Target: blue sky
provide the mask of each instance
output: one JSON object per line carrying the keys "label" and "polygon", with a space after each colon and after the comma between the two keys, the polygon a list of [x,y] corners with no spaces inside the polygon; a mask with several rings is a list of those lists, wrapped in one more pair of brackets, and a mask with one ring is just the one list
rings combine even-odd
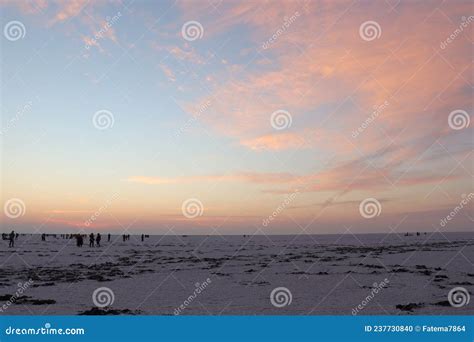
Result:
{"label": "blue sky", "polygon": [[[471,229],[473,213],[471,200],[446,227],[439,222],[472,193],[472,60],[472,8],[468,1],[417,3],[294,1],[257,2],[253,1],[206,2],[178,1],[2,1],[2,74],[2,198],[5,206],[2,228],[30,231],[47,228],[55,231],[88,229],[121,231],[124,227],[141,232],[232,233],[250,232],[285,233],[378,232],[424,230],[458,231]],[[374,198],[379,213],[370,219],[361,214],[361,202]],[[196,217],[188,218],[182,204],[192,198],[200,209]],[[5,209],[12,199],[21,205],[23,215],[12,218]],[[269,226],[261,224],[268,216],[275,216]],[[102,116],[104,127],[93,119]],[[16,25],[21,34],[8,30]],[[94,215],[93,225],[85,224]]]}

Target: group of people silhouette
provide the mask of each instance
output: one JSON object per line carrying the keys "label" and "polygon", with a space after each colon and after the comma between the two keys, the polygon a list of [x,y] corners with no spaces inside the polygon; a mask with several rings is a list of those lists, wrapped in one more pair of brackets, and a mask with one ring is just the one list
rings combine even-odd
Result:
{"label": "group of people silhouette", "polygon": [[[90,233],[89,236],[89,247],[101,247],[100,243],[102,239],[101,233],[97,233],[95,236],[94,233]],[[72,235],[76,238],[76,244],[78,247],[82,247],[84,243],[84,237],[87,237],[87,235],[78,234],[74,234],[76,235]],[[110,232],[107,237],[108,242],[110,242],[111,236]]]}
{"label": "group of people silhouette", "polygon": [[[76,247],[82,247],[84,243],[84,239],[87,238],[87,234],[60,234],[60,237],[64,239],[69,239],[76,238]],[[101,247],[102,235],[99,233],[95,234],[91,232],[89,235],[89,247]],[[19,237],[19,233],[15,233],[12,229],[11,233],[2,233],[2,240],[9,240],[9,248],[14,247],[15,241]],[[41,241],[46,241],[46,236],[52,236],[58,238],[56,234],[49,234],[41,233]],[[123,242],[130,240],[130,234],[122,234],[122,238]],[[149,238],[149,235],[141,234],[141,241],[143,242],[145,238]],[[111,238],[110,232],[107,236],[107,241],[110,242]]]}

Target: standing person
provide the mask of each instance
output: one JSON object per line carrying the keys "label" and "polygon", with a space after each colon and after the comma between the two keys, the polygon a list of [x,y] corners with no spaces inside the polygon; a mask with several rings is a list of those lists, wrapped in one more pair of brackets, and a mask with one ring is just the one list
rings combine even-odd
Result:
{"label": "standing person", "polygon": [[14,242],[15,234],[13,230],[12,231],[9,236],[9,248],[12,247],[14,247]]}
{"label": "standing person", "polygon": [[141,240],[143,243],[144,239],[144,234],[142,234],[141,236]]}
{"label": "standing person", "polygon": [[100,247],[101,236],[100,233],[97,233],[96,241],[97,247]]}
{"label": "standing person", "polygon": [[94,247],[94,234],[92,233],[90,233],[89,238],[89,247]]}
{"label": "standing person", "polygon": [[108,235],[108,242],[110,242],[111,236],[110,232]]}

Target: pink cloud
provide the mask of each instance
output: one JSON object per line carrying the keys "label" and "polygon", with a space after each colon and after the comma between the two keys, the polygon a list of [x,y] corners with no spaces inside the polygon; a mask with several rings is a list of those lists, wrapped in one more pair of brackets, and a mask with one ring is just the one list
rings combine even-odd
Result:
{"label": "pink cloud", "polygon": [[219,182],[223,181],[230,182],[239,182],[262,183],[286,183],[297,180],[297,176],[287,173],[269,173],[247,172],[241,172],[239,173],[217,175],[190,176],[176,177],[160,177],[138,176],[132,176],[126,179],[127,182],[135,183],[139,183],[151,185],[176,184],[180,184],[202,182]]}
{"label": "pink cloud", "polygon": [[[243,23],[255,27],[253,39],[257,50],[270,61],[271,68],[255,68],[244,65],[228,64],[226,71],[236,77],[215,87],[211,97],[217,100],[212,109],[200,117],[203,122],[220,134],[233,138],[244,146],[257,151],[264,149],[277,150],[296,148],[308,125],[318,129],[322,136],[329,137],[335,132],[328,147],[340,157],[346,158],[356,151],[363,154],[369,154],[394,141],[398,147],[399,158],[415,158],[445,133],[454,134],[447,125],[447,117],[450,111],[457,108],[470,108],[470,94],[464,90],[472,86],[469,82],[472,69],[470,58],[470,43],[466,36],[461,36],[443,52],[438,45],[448,37],[456,27],[447,17],[460,18],[470,12],[469,5],[449,6],[443,3],[436,12],[430,3],[402,4],[388,14],[390,7],[385,3],[351,3],[280,1],[262,3],[230,3],[219,6],[220,18],[207,19],[202,8],[191,2],[184,2],[180,5],[186,10],[184,16],[203,17],[203,25],[217,35]],[[273,135],[269,120],[272,111],[282,108],[290,110],[293,119],[292,131],[285,136]],[[359,26],[368,19],[378,21],[382,29],[380,38],[369,43],[359,36]],[[261,50],[261,44],[277,30],[288,16],[298,11],[301,15],[267,50]],[[350,135],[371,115],[374,106],[378,106],[386,101],[390,104],[377,118],[355,141]],[[418,144],[409,143],[415,139],[421,139]],[[307,148],[308,144],[300,144],[301,148]]]}
{"label": "pink cloud", "polygon": [[31,0],[27,1],[9,0],[0,0],[0,5],[7,5],[18,6],[21,11],[22,12],[28,14],[35,14],[40,13],[45,10],[48,6],[48,4],[47,0]]}
{"label": "pink cloud", "polygon": [[258,137],[256,138],[240,140],[240,144],[253,150],[272,150],[297,149],[301,149],[306,145],[305,140],[303,137],[296,134],[289,133],[285,133],[279,134],[275,133]]}
{"label": "pink cloud", "polygon": [[88,0],[62,0],[57,2],[58,10],[52,22],[54,23],[63,22],[69,19],[78,15],[81,11],[89,2]]}
{"label": "pink cloud", "polygon": [[163,72],[168,79],[169,80],[172,82],[175,82],[176,80],[176,76],[172,70],[172,69],[167,66],[163,64],[160,64],[160,67]]}

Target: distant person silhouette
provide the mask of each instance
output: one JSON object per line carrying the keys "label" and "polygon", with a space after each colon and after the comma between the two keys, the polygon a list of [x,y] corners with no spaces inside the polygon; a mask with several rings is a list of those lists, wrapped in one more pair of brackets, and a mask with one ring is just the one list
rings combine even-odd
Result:
{"label": "distant person silhouette", "polygon": [[110,232],[108,235],[108,242],[110,242],[111,236]]}
{"label": "distant person silhouette", "polygon": [[76,243],[77,247],[82,247],[83,243],[83,238],[81,234],[77,234],[76,237]]}
{"label": "distant person silhouette", "polygon": [[144,234],[142,234],[141,236],[141,240],[143,243],[144,239]]}
{"label": "distant person silhouette", "polygon": [[46,241],[46,235],[44,232],[41,236],[42,241]]}
{"label": "distant person silhouette", "polygon": [[12,231],[9,236],[9,248],[12,247],[14,247],[14,242],[15,234],[13,230]]}
{"label": "distant person silhouette", "polygon": [[97,247],[100,247],[101,236],[100,233],[97,233],[96,241]]}
{"label": "distant person silhouette", "polygon": [[89,238],[89,247],[94,247],[94,234],[92,233],[90,233]]}

